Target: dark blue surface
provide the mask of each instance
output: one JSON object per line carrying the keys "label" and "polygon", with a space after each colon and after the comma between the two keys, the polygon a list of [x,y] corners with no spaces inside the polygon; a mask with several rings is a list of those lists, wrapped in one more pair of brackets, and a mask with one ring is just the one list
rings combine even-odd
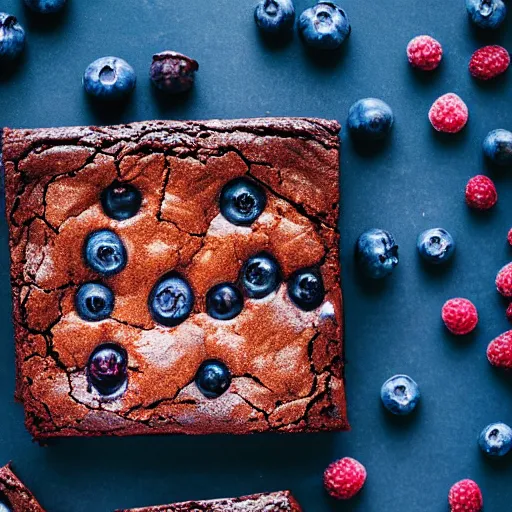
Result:
{"label": "dark blue surface", "polygon": [[[31,17],[19,0],[3,0],[0,8],[19,16],[27,32],[27,53],[22,67],[0,80],[0,125],[28,127],[106,123],[162,118],[226,118],[273,115],[321,116],[345,121],[350,104],[364,96],[380,97],[392,106],[396,120],[390,139],[375,152],[356,150],[343,133],[341,222],[346,320],[347,386],[352,433],[325,435],[184,438],[173,437],[57,441],[45,449],[33,444],[23,426],[22,407],[13,403],[14,377],[6,223],[0,223],[1,305],[2,342],[0,346],[0,462],[12,459],[16,470],[50,512],[110,511],[116,508],[291,488],[308,512],[346,511],[383,512],[446,512],[448,488],[457,480],[468,477],[480,482],[488,512],[508,512],[512,502],[512,460],[493,463],[482,458],[477,445],[478,434],[489,422],[502,421],[512,424],[512,379],[490,368],[484,352],[489,341],[510,327],[504,315],[505,304],[493,287],[497,270],[512,259],[512,249],[506,243],[506,233],[512,225],[512,170],[491,170],[482,159],[481,142],[490,129],[512,127],[512,73],[489,84],[476,83],[466,69],[472,51],[486,42],[498,42],[512,49],[512,15],[498,34],[483,39],[467,22],[463,0],[416,2],[409,0],[346,0],[342,2],[354,29],[341,55],[334,59],[313,59],[304,49],[296,34],[290,43],[276,48],[263,43],[254,24],[252,0],[69,0],[69,6],[57,19]],[[83,95],[80,78],[90,61],[107,54],[123,57],[138,71],[138,82],[133,98],[124,111],[93,106]],[[353,245],[361,231],[378,226],[393,232],[400,246],[401,263],[389,280],[369,286],[355,275]],[[168,49],[178,50],[200,61],[195,90],[185,99],[164,99],[151,88],[148,76],[152,53]],[[349,454],[364,463],[370,475],[363,493],[352,502],[336,504],[323,495],[321,473],[330,460]],[[422,401],[413,417],[392,419],[383,411],[379,395],[381,384],[394,373],[409,373],[421,387]],[[431,129],[426,114],[435,98],[448,92],[460,94],[470,108],[470,123],[460,135],[441,137]],[[457,241],[457,253],[448,268],[429,268],[421,262],[415,248],[417,235],[426,228],[444,226]],[[480,323],[474,334],[458,340],[446,333],[440,319],[441,305],[452,296],[467,296],[479,307]],[[446,54],[438,71],[425,76],[410,69],[404,52],[409,39],[421,33],[431,34],[442,42]],[[501,199],[490,214],[475,214],[464,205],[463,192],[468,177],[484,172],[495,178]],[[296,1],[298,14],[312,2]]]}

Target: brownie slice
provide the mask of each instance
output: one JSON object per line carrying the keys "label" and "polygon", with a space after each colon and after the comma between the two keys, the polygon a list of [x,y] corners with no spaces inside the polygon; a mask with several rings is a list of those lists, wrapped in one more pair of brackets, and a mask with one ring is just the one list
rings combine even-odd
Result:
{"label": "brownie slice", "polygon": [[281,491],[283,492],[265,493],[237,498],[200,501],[192,501],[168,505],[126,510],[116,512],[302,512],[301,508],[289,491]]}
{"label": "brownie slice", "polygon": [[0,511],[4,512],[44,512],[44,510],[39,504],[31,493],[16,476],[12,471],[9,464],[0,469]]}
{"label": "brownie slice", "polygon": [[51,437],[179,433],[184,434],[319,431],[348,429],[343,378],[342,307],[337,223],[339,204],[339,125],[332,120],[267,118],[248,120],[191,122],[152,121],[110,127],[4,130],[3,141],[7,218],[10,230],[11,276],[16,345],[17,397],[25,406],[27,428],[38,441]]}

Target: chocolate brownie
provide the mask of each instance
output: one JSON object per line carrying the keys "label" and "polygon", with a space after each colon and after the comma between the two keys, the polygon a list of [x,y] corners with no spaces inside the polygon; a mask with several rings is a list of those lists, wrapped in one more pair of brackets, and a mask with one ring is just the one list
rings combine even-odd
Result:
{"label": "chocolate brownie", "polygon": [[44,510],[39,504],[31,493],[16,476],[12,471],[9,464],[0,469],[0,512],[44,512]]}
{"label": "chocolate brownie", "polygon": [[126,510],[116,512],[302,512],[301,508],[289,491],[281,491],[283,492],[265,493],[237,498],[200,501],[192,501],[168,505]]}
{"label": "chocolate brownie", "polygon": [[342,352],[342,304],[337,224],[339,204],[339,124],[326,120],[270,118],[232,121],[182,122],[152,121],[119,126],[4,130],[3,141],[7,218],[10,230],[11,272],[17,365],[17,397],[25,406],[27,428],[38,441],[51,437],[175,433],[184,434],[318,431],[347,429]]}

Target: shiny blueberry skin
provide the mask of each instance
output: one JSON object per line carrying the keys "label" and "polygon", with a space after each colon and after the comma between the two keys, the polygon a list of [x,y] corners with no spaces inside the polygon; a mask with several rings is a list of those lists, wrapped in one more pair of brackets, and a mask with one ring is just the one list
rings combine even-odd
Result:
{"label": "shiny blueberry skin", "polygon": [[371,229],[361,234],[356,243],[356,261],[362,273],[366,276],[373,279],[380,279],[390,275],[399,262],[398,253],[398,247],[395,242],[393,235],[386,231],[379,229]]}
{"label": "shiny blueberry skin", "polygon": [[497,129],[488,133],[483,143],[483,151],[485,156],[493,163],[500,166],[512,166],[512,132],[504,129]]}
{"label": "shiny blueberry skin", "polygon": [[87,265],[95,271],[105,276],[110,276],[118,273],[123,270],[126,265],[127,259],[127,255],[126,250],[119,236],[113,232],[108,230],[100,230],[91,234],[87,239],[84,248],[84,257]]}
{"label": "shiny blueberry skin", "polygon": [[512,428],[504,423],[499,422],[488,425],[480,434],[478,442],[482,452],[491,457],[503,457],[512,450]]}
{"label": "shiny blueberry skin", "polygon": [[49,14],[57,12],[63,8],[66,3],[66,0],[24,0],[26,5],[31,9],[36,12],[44,14]]}
{"label": "shiny blueberry skin", "polygon": [[414,410],[420,398],[420,392],[417,383],[407,375],[397,375],[387,380],[382,386],[381,391],[381,399],[384,407],[394,415],[408,415]]}
{"label": "shiny blueberry skin", "polygon": [[241,274],[241,279],[242,285],[248,297],[258,299],[265,297],[274,291],[278,286],[280,282],[280,273],[278,264],[271,256],[265,253],[262,253],[250,258],[243,266]]}
{"label": "shiny blueberry skin", "polygon": [[126,183],[114,182],[102,191],[101,198],[101,204],[106,215],[116,220],[120,221],[128,219],[136,215],[140,208],[142,203],[142,196],[139,190],[131,184]]}
{"label": "shiny blueberry skin", "polygon": [[153,60],[150,69],[150,77],[154,85],[160,90],[170,94],[179,94],[190,90],[194,84],[195,80],[195,75],[199,68],[198,62],[188,56],[172,51],[164,51],[153,56]]}
{"label": "shiny blueberry skin", "polygon": [[125,349],[115,344],[108,343],[98,346],[90,356],[87,369],[87,374],[89,379],[90,385],[96,389],[101,395],[111,395],[124,386],[127,380],[127,355]]}
{"label": "shiny blueberry skin", "polygon": [[108,56],[100,58],[90,64],[86,69],[83,78],[83,84],[86,92],[92,96],[101,99],[106,99],[119,100],[124,98],[132,92],[136,84],[136,77],[134,69],[128,63],[122,59]]}
{"label": "shiny blueberry skin", "polygon": [[6,497],[4,496],[0,496],[0,512],[12,512],[12,508],[8,505],[8,501]]}
{"label": "shiny blueberry skin", "polygon": [[253,181],[245,178],[238,178],[231,181],[225,185],[221,193],[220,200],[220,210],[223,216],[231,223],[237,225],[250,225],[256,220],[263,211],[266,205],[266,195],[262,187]]}
{"label": "shiny blueberry skin", "polygon": [[213,360],[208,360],[201,365],[196,374],[195,381],[196,384],[201,393],[208,398],[217,398],[223,394],[229,387],[231,382],[231,373],[225,364],[219,361]]}
{"label": "shiny blueberry skin", "polygon": [[296,306],[305,311],[311,311],[320,306],[324,299],[325,291],[323,281],[319,272],[314,269],[304,269],[295,273],[290,279],[288,283],[288,293],[290,298]]}
{"label": "shiny blueberry skin", "polygon": [[292,0],[260,0],[255,9],[254,14],[255,20],[258,27],[261,31],[270,34],[281,34],[288,33],[293,29],[295,18],[295,8]]}
{"label": "shiny blueberry skin", "polygon": [[507,10],[505,3],[501,0],[466,0],[466,7],[469,17],[473,24],[483,29],[496,29],[502,24],[506,16]]}
{"label": "shiny blueberry skin", "polygon": [[315,49],[328,50],[334,50],[339,48],[350,34],[351,28],[349,21],[345,12],[335,4],[331,2],[319,2],[313,7],[307,9],[300,15],[298,28],[300,35],[305,44]]}
{"label": "shiny blueberry skin", "polygon": [[358,101],[351,106],[348,116],[348,127],[352,136],[357,139],[369,141],[381,140],[387,136],[391,130],[394,122],[394,116],[392,110],[389,105],[380,99],[372,98],[366,98]]}
{"label": "shiny blueberry skin", "polygon": [[172,273],[164,277],[155,285],[150,294],[148,303],[150,312],[154,320],[163,325],[170,327],[176,326],[186,320],[192,311],[194,303],[194,297],[193,292],[189,284],[184,278],[177,274]]}
{"label": "shiny blueberry skin", "polygon": [[78,315],[83,319],[89,321],[98,321],[109,317],[113,310],[114,304],[114,294],[109,288],[104,285],[97,283],[86,283],[79,288],[75,296],[75,305]]}
{"label": "shiny blueberry skin", "polygon": [[229,283],[223,283],[215,286],[208,291],[206,298],[206,306],[208,315],[218,320],[230,320],[237,316],[243,310],[243,297],[241,293],[236,287]]}
{"label": "shiny blueberry skin", "polygon": [[435,264],[440,264],[448,262],[453,256],[455,249],[455,243],[453,237],[445,230],[441,228],[433,228],[425,231],[420,234],[417,241],[417,248],[420,255],[427,262]]}
{"label": "shiny blueberry skin", "polygon": [[17,18],[6,13],[0,11],[0,61],[7,61],[16,59],[23,51],[25,44],[25,34],[24,30],[18,22]]}

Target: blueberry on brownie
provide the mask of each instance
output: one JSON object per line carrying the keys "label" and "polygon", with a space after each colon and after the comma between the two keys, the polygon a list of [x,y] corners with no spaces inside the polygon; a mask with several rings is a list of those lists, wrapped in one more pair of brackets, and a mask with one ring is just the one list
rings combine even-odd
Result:
{"label": "blueberry on brownie", "polygon": [[185,434],[318,431],[347,429],[343,374],[342,301],[337,227],[339,202],[339,124],[331,120],[270,118],[232,121],[181,122],[153,121],[119,126],[24,130],[4,129],[3,142],[17,365],[17,399],[24,404],[28,430],[40,441],[51,437],[181,433]]}
{"label": "blueberry on brownie", "polygon": [[17,477],[12,471],[10,464],[0,468],[0,512],[44,512],[44,510],[40,505],[32,494]]}
{"label": "blueberry on brownie", "polygon": [[161,506],[156,506],[119,511],[116,512],[226,512],[236,512],[240,511],[249,512],[302,512],[302,508],[288,490],[277,492],[265,493],[237,498],[184,502]]}

